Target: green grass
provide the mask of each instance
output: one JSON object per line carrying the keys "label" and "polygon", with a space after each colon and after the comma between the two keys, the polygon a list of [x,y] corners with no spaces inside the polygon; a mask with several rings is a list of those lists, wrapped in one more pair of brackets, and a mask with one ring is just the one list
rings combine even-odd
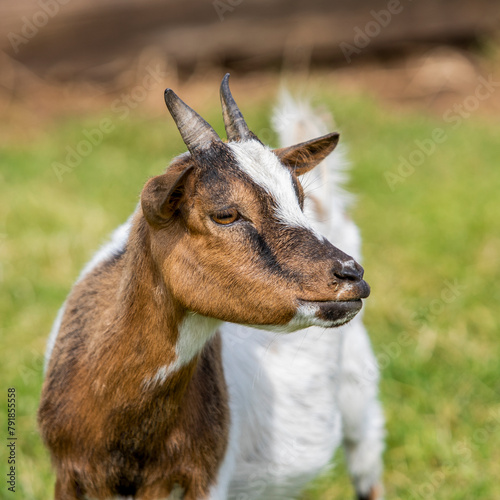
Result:
{"label": "green grass", "polygon": [[[381,392],[388,428],[385,481],[388,499],[492,499],[498,497],[498,465],[500,461],[500,350],[498,338],[500,290],[500,208],[497,197],[500,190],[500,125],[476,114],[453,129],[439,118],[415,113],[391,111],[365,97],[318,89],[317,100],[333,108],[354,165],[349,189],[359,196],[352,214],[363,232],[366,277],[372,287],[365,318],[382,368]],[[81,117],[54,122],[33,141],[1,146],[0,261],[0,332],[3,349],[0,369],[4,402],[8,386],[17,388],[17,499],[50,499],[53,483],[49,460],[37,434],[35,417],[42,380],[42,363],[45,341],[55,314],[80,270],[109,232],[132,212],[146,178],[159,173],[173,155],[183,151],[183,144],[166,114],[157,120],[131,115],[122,121],[111,115]],[[83,129],[90,130],[108,116],[116,127],[78,166],[58,180],[51,163],[64,161],[66,145],[74,147],[84,138]],[[396,172],[400,156],[408,158],[417,147],[414,141],[429,138],[437,127],[443,128],[448,137],[391,191],[385,173]],[[353,497],[339,452],[335,469],[317,480],[303,496],[304,500],[327,500]],[[268,128],[268,107],[271,102],[255,102],[240,103],[256,133]],[[5,488],[6,446],[0,448],[0,498],[14,498]],[[221,130],[219,112],[215,104],[204,115]],[[2,412],[0,437],[6,438],[6,418]]]}

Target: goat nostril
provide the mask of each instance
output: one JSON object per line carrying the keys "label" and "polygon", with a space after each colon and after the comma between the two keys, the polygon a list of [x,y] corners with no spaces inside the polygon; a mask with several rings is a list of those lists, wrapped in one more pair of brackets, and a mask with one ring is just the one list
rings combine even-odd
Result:
{"label": "goat nostril", "polygon": [[340,271],[334,273],[335,277],[340,278],[338,279],[344,280],[357,281],[362,279],[364,274],[364,270],[359,264],[352,260],[351,261],[343,262],[342,267]]}

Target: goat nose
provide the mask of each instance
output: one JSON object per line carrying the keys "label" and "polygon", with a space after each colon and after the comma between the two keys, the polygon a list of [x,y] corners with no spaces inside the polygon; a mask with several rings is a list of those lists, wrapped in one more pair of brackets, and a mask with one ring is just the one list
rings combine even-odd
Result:
{"label": "goat nose", "polygon": [[337,271],[334,273],[336,277],[345,280],[357,281],[362,279],[364,274],[364,269],[358,263],[351,259],[351,260],[342,262],[340,271]]}

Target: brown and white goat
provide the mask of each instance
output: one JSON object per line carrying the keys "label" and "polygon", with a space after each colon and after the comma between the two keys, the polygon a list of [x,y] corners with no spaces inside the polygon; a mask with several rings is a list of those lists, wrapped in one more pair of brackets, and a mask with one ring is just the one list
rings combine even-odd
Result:
{"label": "brown and white goat", "polygon": [[227,380],[223,365],[220,328],[223,321],[289,333],[309,326],[336,327],[349,322],[361,309],[363,299],[370,295],[361,266],[319,234],[303,213],[304,192],[298,178],[319,164],[337,146],[338,134],[333,133],[289,147],[273,150],[263,145],[248,128],[231,95],[226,74],[221,87],[221,99],[228,142],[223,142],[212,127],[168,89],[165,93],[166,104],[189,151],[175,159],[165,173],[149,180],[141,192],[141,201],[119,246],[91,265],[72,289],[60,316],[48,363],[39,412],[39,426],[57,472],[55,499],[135,497],[142,500],[179,497],[188,500],[227,498],[234,464],[230,464],[236,444],[229,444],[234,417],[230,413]]}

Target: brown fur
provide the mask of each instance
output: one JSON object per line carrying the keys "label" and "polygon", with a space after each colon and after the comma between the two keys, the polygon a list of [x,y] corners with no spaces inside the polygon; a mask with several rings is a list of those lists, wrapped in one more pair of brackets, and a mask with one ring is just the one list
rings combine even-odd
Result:
{"label": "brown fur", "polygon": [[333,151],[337,145],[339,140],[339,133],[331,133],[324,136],[300,143],[295,145],[274,150],[275,154],[279,157],[282,163],[288,166],[295,171],[296,175],[302,175],[309,171],[317,165]]}
{"label": "brown fur", "polygon": [[229,421],[226,390],[221,361],[219,336],[209,341],[199,357],[170,377],[165,384],[149,389],[143,387],[144,378],[153,376],[159,367],[174,361],[178,327],[185,311],[166,292],[144,243],[149,233],[144,219],[139,216],[136,220],[127,250],[120,258],[102,264],[76,286],[68,299],[66,312],[45,381],[39,413],[39,420],[44,440],[50,449],[57,469],[56,499],[79,498],[82,492],[93,498],[107,498],[118,493],[136,495],[140,498],[166,497],[176,482],[186,490],[186,499],[203,498],[214,478],[225,451]]}

